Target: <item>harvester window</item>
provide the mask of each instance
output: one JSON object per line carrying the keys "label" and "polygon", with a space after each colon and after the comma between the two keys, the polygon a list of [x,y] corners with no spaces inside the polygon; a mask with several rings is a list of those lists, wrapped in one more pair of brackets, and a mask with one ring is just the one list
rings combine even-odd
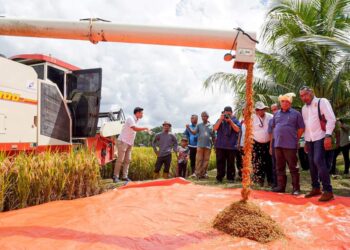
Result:
{"label": "harvester window", "polygon": [[39,64],[41,65],[35,65],[31,67],[36,71],[36,72],[38,76],[38,78],[44,80],[44,74],[45,68],[44,64]]}
{"label": "harvester window", "polygon": [[47,77],[50,80],[57,85],[62,95],[64,96],[64,71],[61,70],[50,66],[48,66]]}

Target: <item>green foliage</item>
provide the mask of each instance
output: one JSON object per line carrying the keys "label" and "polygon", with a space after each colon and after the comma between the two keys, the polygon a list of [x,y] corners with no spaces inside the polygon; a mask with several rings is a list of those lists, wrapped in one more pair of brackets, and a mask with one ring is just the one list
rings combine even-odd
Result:
{"label": "green foliage", "polygon": [[[153,134],[151,134],[147,132],[137,132],[134,144],[137,147],[143,146],[144,147],[151,147],[155,135],[158,133],[162,132],[163,129],[162,126],[160,126],[152,129],[151,128],[152,133]],[[179,142],[183,136],[181,133],[175,133],[178,143]]]}
{"label": "green foliage", "polygon": [[79,198],[95,194],[100,192],[100,177],[98,161],[94,154],[82,149],[66,153],[60,153],[46,152],[38,154],[22,154],[12,157],[0,156],[0,211],[16,209],[39,204],[54,200]]}
{"label": "green foliage", "polygon": [[[307,85],[314,89],[316,96],[323,97],[330,100],[338,117],[349,115],[350,105],[350,54],[345,52],[349,50],[350,17],[349,13],[350,7],[350,0],[275,0],[267,13],[260,40],[265,51],[257,51],[257,63],[255,69],[255,77],[253,86],[254,92],[254,99],[263,101],[269,105],[275,102],[280,94],[291,92],[298,93],[301,86]],[[245,75],[241,73],[233,74],[219,72],[208,78],[204,84],[207,88],[216,84],[231,90],[234,94],[238,112],[241,110],[245,96]],[[299,108],[303,105],[298,97],[293,105]]]}

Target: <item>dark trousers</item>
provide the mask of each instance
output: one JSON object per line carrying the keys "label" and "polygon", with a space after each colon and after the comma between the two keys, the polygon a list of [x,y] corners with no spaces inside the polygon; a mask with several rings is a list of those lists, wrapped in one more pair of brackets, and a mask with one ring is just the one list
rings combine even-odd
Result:
{"label": "dark trousers", "polygon": [[305,153],[304,148],[304,147],[298,149],[298,156],[301,167],[304,170],[309,170],[309,166],[308,155]]}
{"label": "dark trousers", "polygon": [[180,162],[182,163],[178,163],[178,169],[177,173],[179,177],[181,177],[186,178],[187,164],[187,162]]}
{"label": "dark trousers", "polygon": [[346,174],[350,173],[349,172],[349,154],[350,144],[347,145],[336,149],[335,149],[334,153],[332,166],[331,173],[332,174],[336,174],[336,160],[338,156],[340,153],[341,152],[343,156],[344,160],[345,167],[344,172]]}
{"label": "dark trousers", "polygon": [[266,175],[267,182],[272,185],[272,158],[269,152],[270,142],[264,143],[260,143],[256,141],[254,141],[253,150],[253,181],[262,185],[264,184],[264,180]]}
{"label": "dark trousers", "polygon": [[197,148],[193,147],[189,147],[190,152],[189,156],[190,160],[190,164],[192,173],[193,174],[195,173],[195,169],[196,159]]}
{"label": "dark trousers", "polygon": [[308,147],[308,155],[310,171],[311,178],[312,184],[312,188],[320,188],[320,182],[318,181],[321,181],[323,187],[323,191],[325,191],[332,192],[332,188],[330,178],[329,170],[327,166],[326,157],[326,152],[324,148],[324,139],[322,139],[317,141],[311,142],[306,142],[306,146]]}
{"label": "dark trousers", "polygon": [[244,152],[242,148],[241,149],[237,151],[236,158],[236,164],[238,172],[238,175],[241,179],[242,177],[242,172],[243,164],[243,160]]}
{"label": "dark trousers", "polygon": [[272,181],[273,187],[277,187],[277,174],[276,157],[275,153],[274,140],[272,143]]}
{"label": "dark trousers", "polygon": [[226,174],[227,180],[231,180],[234,181],[235,175],[235,159],[237,152],[237,150],[216,148],[216,154],[217,174],[216,178],[218,181],[222,181]]}
{"label": "dark trousers", "polygon": [[164,164],[164,168],[163,173],[169,173],[170,167],[172,156],[170,153],[169,155],[165,156],[157,157],[157,160],[155,166],[155,173],[159,173],[163,164]]}
{"label": "dark trousers", "polygon": [[297,149],[276,148],[275,149],[276,161],[276,165],[277,175],[280,176],[286,176],[286,164],[288,164],[288,166],[291,176],[298,175],[299,177],[299,168],[297,164],[298,159],[297,156]]}

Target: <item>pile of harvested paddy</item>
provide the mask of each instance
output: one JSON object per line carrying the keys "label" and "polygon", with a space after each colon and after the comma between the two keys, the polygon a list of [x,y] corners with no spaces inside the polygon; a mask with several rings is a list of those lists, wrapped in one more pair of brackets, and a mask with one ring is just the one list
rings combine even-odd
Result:
{"label": "pile of harvested paddy", "polygon": [[262,211],[259,207],[254,204],[249,202],[240,201],[233,203],[218,214],[214,221],[214,228],[236,237],[242,237],[250,239],[261,243],[265,243],[284,237],[284,233],[277,223],[268,215]]}

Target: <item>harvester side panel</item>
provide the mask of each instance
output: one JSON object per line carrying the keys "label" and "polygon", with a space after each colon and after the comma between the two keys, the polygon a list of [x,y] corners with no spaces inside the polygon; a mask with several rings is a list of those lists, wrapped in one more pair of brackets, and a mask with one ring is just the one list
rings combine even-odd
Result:
{"label": "harvester side panel", "polygon": [[15,149],[19,143],[26,143],[35,146],[37,139],[37,128],[35,122],[35,117],[37,117],[37,94],[38,82],[36,72],[30,67],[4,58],[0,58],[0,129],[0,150],[4,150],[9,147]]}
{"label": "harvester side panel", "polygon": [[38,146],[61,145],[71,145],[71,129],[72,123],[69,115],[69,111],[68,107],[65,103],[63,97],[58,88],[56,84],[42,81],[39,80],[39,100],[38,104],[39,106],[38,127],[39,134],[38,139]]}

